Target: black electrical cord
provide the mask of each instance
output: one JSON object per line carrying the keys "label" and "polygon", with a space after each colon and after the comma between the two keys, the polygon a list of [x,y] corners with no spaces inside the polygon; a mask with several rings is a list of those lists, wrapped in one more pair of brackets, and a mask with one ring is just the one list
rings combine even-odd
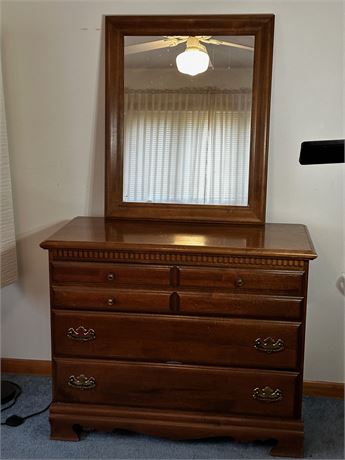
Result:
{"label": "black electrical cord", "polygon": [[[51,404],[51,401],[48,406],[41,410],[23,417],[17,416],[18,415],[13,415],[9,417],[4,421],[6,422],[1,422],[1,425],[6,425],[14,427],[18,426],[24,423],[25,420],[40,414],[48,410]],[[1,408],[1,412],[3,412],[7,410],[13,406],[16,402],[19,397],[22,393],[22,391],[21,387],[17,384],[13,382],[12,382],[15,387],[17,388],[17,392],[15,396],[13,401],[7,407],[3,408]]]}

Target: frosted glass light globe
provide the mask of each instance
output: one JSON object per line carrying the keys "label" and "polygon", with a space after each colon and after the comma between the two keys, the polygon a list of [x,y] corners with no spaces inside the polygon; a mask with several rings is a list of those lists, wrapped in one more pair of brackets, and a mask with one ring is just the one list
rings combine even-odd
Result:
{"label": "frosted glass light globe", "polygon": [[199,48],[193,47],[187,47],[185,51],[180,54],[176,57],[176,62],[179,72],[193,76],[197,75],[206,71],[209,65],[209,57],[206,51]]}

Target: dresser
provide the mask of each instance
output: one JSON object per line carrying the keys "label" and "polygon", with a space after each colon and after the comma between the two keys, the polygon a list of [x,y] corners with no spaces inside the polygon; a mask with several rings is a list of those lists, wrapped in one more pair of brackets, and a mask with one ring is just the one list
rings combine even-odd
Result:
{"label": "dresser", "polygon": [[[225,436],[240,441],[275,439],[272,455],[302,457],[304,433],[302,414],[304,344],[309,261],[317,256],[304,225],[265,223],[271,81],[272,75],[274,15],[270,14],[241,15],[109,16],[105,18],[105,217],[77,217],[40,245],[49,252],[53,377],[53,402],[50,409],[51,439],[78,440],[81,429],[110,431],[122,429],[179,440]],[[210,64],[200,70],[194,56],[201,57]],[[191,69],[181,69],[179,62],[187,56]]]}
{"label": "dresser", "polygon": [[40,245],[49,252],[53,376],[53,402],[50,409],[51,439],[78,440],[79,428],[110,431],[121,429],[177,439],[188,439],[225,436],[241,441],[275,439],[277,443],[272,451],[273,455],[303,457],[303,423],[301,415],[305,324],[309,260],[316,258],[306,226],[287,224],[243,225],[124,221],[78,216]]}

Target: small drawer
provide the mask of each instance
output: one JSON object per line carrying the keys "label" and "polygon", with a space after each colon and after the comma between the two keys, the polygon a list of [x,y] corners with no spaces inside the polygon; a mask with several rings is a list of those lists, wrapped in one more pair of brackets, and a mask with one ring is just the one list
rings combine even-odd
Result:
{"label": "small drawer", "polygon": [[275,292],[290,295],[301,295],[303,292],[304,271],[298,271],[265,270],[257,269],[238,269],[216,268],[201,268],[197,269],[186,267],[179,267],[179,283],[180,287],[192,288],[194,287],[210,289],[224,289],[239,292],[258,291]]}
{"label": "small drawer", "polygon": [[144,266],[119,264],[91,263],[67,262],[53,262],[51,270],[52,283],[75,283],[100,284],[104,286],[132,285],[159,286],[169,287],[169,277],[170,271],[169,267]]}
{"label": "small drawer", "polygon": [[277,417],[294,417],[299,379],[299,373],[219,368],[165,364],[134,363],[110,361],[55,359],[55,380],[54,400],[59,402],[114,405],[136,407],[193,411],[229,414],[263,415]]}
{"label": "small drawer", "polygon": [[99,358],[108,358],[155,362],[179,362],[185,364],[196,364],[249,367],[273,369],[296,369],[298,365],[298,345],[301,323],[231,319],[225,320],[206,318],[175,317],[171,316],[76,312],[60,311],[53,311],[54,355],[59,356],[79,356]]}
{"label": "small drawer", "polygon": [[56,285],[52,287],[52,306],[55,308],[80,309],[87,310],[97,310],[157,313],[169,313],[170,297],[172,293],[161,291],[149,291],[137,289],[130,290],[113,288],[112,289],[92,287],[66,286],[67,285],[60,286]]}
{"label": "small drawer", "polygon": [[181,315],[214,316],[227,316],[243,318],[250,318],[284,320],[301,320],[303,313],[303,303],[304,299],[301,297],[294,297],[271,295],[272,296],[263,295],[243,294],[239,295],[235,293],[222,293],[209,291],[197,292],[187,292],[182,290],[178,292],[179,306],[179,312]]}

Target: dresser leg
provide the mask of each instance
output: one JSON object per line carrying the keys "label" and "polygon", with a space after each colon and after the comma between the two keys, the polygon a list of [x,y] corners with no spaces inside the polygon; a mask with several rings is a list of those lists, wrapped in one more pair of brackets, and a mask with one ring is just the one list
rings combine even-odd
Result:
{"label": "dresser leg", "polygon": [[74,425],[67,421],[55,419],[50,419],[51,428],[51,432],[50,439],[54,440],[71,441],[79,441],[79,436],[76,430]]}
{"label": "dresser leg", "polygon": [[274,456],[286,457],[303,458],[304,456],[304,437],[303,433],[298,434],[294,433],[286,434],[281,437],[277,438],[278,440],[277,444],[271,449],[271,455]]}

